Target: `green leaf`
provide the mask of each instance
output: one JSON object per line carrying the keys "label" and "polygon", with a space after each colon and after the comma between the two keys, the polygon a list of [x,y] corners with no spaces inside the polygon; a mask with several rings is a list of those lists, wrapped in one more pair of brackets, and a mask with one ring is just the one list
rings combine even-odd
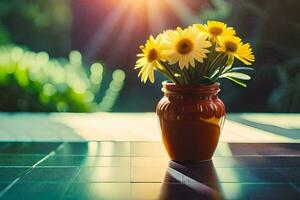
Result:
{"label": "green leaf", "polygon": [[225,78],[230,77],[243,80],[249,80],[252,78],[248,75],[243,73],[237,72],[228,72],[226,73],[221,75],[220,78]]}
{"label": "green leaf", "polygon": [[213,79],[209,78],[211,77],[203,76],[204,79],[211,81],[213,81]]}
{"label": "green leaf", "polygon": [[230,80],[243,87],[247,87],[245,83],[237,79],[230,77],[223,77],[226,78]]}
{"label": "green leaf", "polygon": [[249,67],[236,67],[232,68],[228,71],[232,72],[242,70],[252,70],[250,71],[255,70],[253,68]]}
{"label": "green leaf", "polygon": [[232,67],[233,66],[226,66],[223,72],[223,74],[227,72],[231,71]]}

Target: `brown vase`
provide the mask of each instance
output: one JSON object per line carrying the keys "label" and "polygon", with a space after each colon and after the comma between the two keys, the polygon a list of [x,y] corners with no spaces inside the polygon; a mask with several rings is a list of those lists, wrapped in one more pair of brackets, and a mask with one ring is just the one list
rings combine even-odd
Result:
{"label": "brown vase", "polygon": [[208,160],[211,160],[219,140],[221,128],[222,128],[225,118],[225,107],[222,101],[217,97],[220,90],[220,83],[215,83],[210,85],[188,86],[178,86],[173,83],[163,82],[163,88],[164,96],[158,103],[156,111],[159,119],[162,135],[162,140],[170,158],[175,161],[182,162],[196,162]]}

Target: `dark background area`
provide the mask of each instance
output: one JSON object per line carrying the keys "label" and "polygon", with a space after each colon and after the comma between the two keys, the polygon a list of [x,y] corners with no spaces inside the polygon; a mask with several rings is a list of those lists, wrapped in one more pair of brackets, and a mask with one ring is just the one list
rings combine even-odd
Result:
{"label": "dark background area", "polygon": [[[68,57],[70,51],[77,50],[81,53],[84,69],[88,70],[92,63],[99,62],[103,64],[104,70],[108,74],[119,68],[125,71],[126,75],[124,86],[113,105],[108,111],[125,112],[137,112],[154,111],[157,102],[162,96],[160,89],[163,77],[156,73],[156,84],[142,84],[133,69],[139,45],[144,43],[149,34],[156,34],[164,30],[178,26],[185,27],[193,23],[204,23],[208,20],[220,20],[235,28],[240,37],[252,45],[256,60],[253,66],[254,70],[251,74],[252,78],[248,83],[248,88],[241,88],[227,81],[222,82],[220,95],[226,105],[229,112],[300,112],[300,54],[300,13],[298,9],[300,5],[300,0],[267,0],[263,1],[257,0],[238,1],[230,0],[165,0],[141,1],[127,0],[122,1],[114,0],[46,0],[42,1],[34,0],[0,0],[0,46],[14,45],[23,47],[35,52],[44,51],[48,53],[50,57],[59,59]],[[20,90],[13,89],[1,90],[0,103],[4,96],[10,95],[14,98],[19,98],[12,94]],[[105,90],[100,90],[95,93],[94,103],[101,103],[99,97],[104,96]],[[11,106],[11,111],[32,111],[28,108],[22,109],[16,102],[16,106]],[[73,109],[68,111],[93,111],[98,109]],[[2,88],[12,88],[7,84],[2,84]],[[235,66],[242,65],[236,61]],[[57,111],[53,108],[47,111]],[[29,101],[40,101],[39,99],[33,100]]]}

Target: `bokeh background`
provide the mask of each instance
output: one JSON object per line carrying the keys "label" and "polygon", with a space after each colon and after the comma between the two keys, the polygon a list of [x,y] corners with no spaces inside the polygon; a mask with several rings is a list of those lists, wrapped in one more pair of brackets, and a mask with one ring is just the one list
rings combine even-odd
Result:
{"label": "bokeh background", "polygon": [[[249,0],[245,1],[225,0],[42,0],[0,0],[0,111],[61,112],[88,112],[101,111],[124,112],[139,112],[154,111],[157,101],[161,98],[162,94],[160,90],[163,77],[156,73],[156,84],[142,84],[137,76],[137,72],[133,70],[139,45],[144,43],[150,33],[155,35],[163,30],[180,26],[185,27],[193,23],[204,23],[208,20],[222,20],[235,28],[240,36],[252,44],[256,59],[247,88],[242,88],[227,81],[222,81],[222,91],[220,95],[227,107],[228,112],[300,112],[300,21],[300,0]],[[242,63],[235,62],[236,67]]]}

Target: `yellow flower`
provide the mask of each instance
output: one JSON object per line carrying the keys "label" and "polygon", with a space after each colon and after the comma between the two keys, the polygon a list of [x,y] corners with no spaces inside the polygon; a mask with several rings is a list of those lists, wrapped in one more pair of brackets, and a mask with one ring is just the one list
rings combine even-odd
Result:
{"label": "yellow flower", "polygon": [[222,36],[233,36],[236,34],[235,30],[231,27],[227,27],[227,25],[225,23],[217,21],[208,21],[207,24],[204,25],[200,24],[195,24],[194,27],[198,29],[200,31],[204,33],[209,35],[210,39],[211,37],[213,41],[220,40],[218,39]]}
{"label": "yellow flower", "polygon": [[141,69],[138,75],[144,83],[146,82],[149,77],[150,82],[154,83],[154,69],[157,68],[163,68],[163,67],[160,62],[161,61],[165,62],[166,61],[166,57],[162,52],[162,35],[160,34],[154,39],[153,35],[148,39],[145,45],[140,47],[142,51],[143,52],[139,54],[136,56],[140,57],[137,61],[135,67],[135,69],[141,68]]}
{"label": "yellow flower", "polygon": [[219,42],[218,43],[219,47],[217,47],[217,51],[226,53],[228,55],[230,63],[229,62],[230,66],[233,62],[234,58],[235,57],[240,60],[247,65],[251,65],[255,58],[253,54],[252,50],[249,44],[249,43],[244,44],[242,43],[240,38],[235,36],[223,36],[225,37],[221,37]]}
{"label": "yellow flower", "polygon": [[179,26],[176,30],[172,31],[166,31],[164,34],[164,47],[168,62],[172,65],[173,64],[179,62],[179,66],[181,69],[190,67],[189,66],[195,67],[195,60],[203,63],[203,59],[207,57],[206,53],[210,52],[205,48],[211,47],[211,43],[207,39],[207,35],[201,33],[192,27],[187,27],[189,28],[182,30]]}

